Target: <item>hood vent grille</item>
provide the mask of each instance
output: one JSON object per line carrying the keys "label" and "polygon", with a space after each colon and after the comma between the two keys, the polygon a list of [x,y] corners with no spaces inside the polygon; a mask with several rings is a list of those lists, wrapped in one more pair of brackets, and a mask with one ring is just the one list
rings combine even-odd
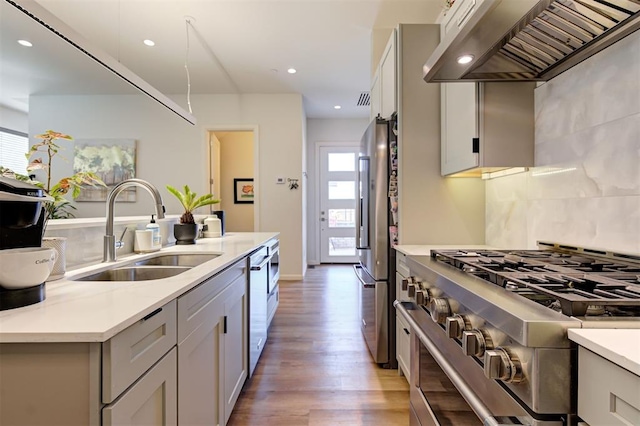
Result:
{"label": "hood vent grille", "polygon": [[[474,80],[479,81],[514,80],[548,80],[640,28],[640,0],[549,0],[538,2],[525,17],[521,18],[501,40],[494,40],[493,46],[488,44],[491,40],[481,34],[475,37],[483,23],[484,16],[475,20],[471,30],[459,31],[461,36],[468,34],[463,41],[452,40],[450,48],[440,55],[447,63],[444,67],[430,58],[425,65],[425,81]],[[479,44],[486,46],[484,51],[476,51],[474,56],[480,59],[470,65],[462,75],[455,76],[454,67],[448,63],[469,50],[468,46],[475,43],[476,50]],[[486,20],[499,20],[502,3],[517,0],[503,0],[486,13]],[[462,68],[457,65],[457,73]]]}

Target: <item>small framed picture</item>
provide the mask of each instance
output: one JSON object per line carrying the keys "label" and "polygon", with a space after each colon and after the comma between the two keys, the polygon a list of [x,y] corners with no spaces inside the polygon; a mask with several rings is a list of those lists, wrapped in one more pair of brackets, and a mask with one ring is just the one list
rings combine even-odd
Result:
{"label": "small framed picture", "polygon": [[234,204],[252,204],[254,201],[254,187],[253,178],[234,178]]}

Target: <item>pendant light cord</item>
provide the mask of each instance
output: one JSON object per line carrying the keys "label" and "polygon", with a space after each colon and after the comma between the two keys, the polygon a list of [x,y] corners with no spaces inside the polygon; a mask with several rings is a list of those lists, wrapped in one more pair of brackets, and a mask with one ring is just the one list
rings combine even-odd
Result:
{"label": "pendant light cord", "polygon": [[189,42],[189,30],[190,20],[186,19],[185,23],[186,27],[186,51],[184,68],[185,68],[187,79],[187,101],[189,112],[192,114],[191,102],[190,97],[191,88],[190,79],[190,75],[188,66],[189,52],[190,43]]}

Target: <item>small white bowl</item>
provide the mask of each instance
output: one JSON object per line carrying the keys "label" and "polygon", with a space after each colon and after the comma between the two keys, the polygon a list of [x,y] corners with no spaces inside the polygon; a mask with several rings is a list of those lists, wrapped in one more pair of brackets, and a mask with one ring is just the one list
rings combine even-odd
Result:
{"label": "small white bowl", "polygon": [[0,287],[7,289],[18,289],[32,287],[44,283],[53,268],[58,253],[53,248],[39,247],[30,247],[28,248],[21,248],[0,250]]}

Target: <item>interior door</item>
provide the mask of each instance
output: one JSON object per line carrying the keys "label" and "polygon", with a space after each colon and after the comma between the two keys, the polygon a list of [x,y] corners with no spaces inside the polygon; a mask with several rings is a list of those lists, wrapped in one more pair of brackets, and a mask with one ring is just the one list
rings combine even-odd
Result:
{"label": "interior door", "polygon": [[359,148],[355,146],[321,146],[319,150],[320,158],[320,210],[319,214],[320,226],[320,263],[357,263],[356,238],[356,205],[357,189],[356,185],[357,173],[357,164]]}

